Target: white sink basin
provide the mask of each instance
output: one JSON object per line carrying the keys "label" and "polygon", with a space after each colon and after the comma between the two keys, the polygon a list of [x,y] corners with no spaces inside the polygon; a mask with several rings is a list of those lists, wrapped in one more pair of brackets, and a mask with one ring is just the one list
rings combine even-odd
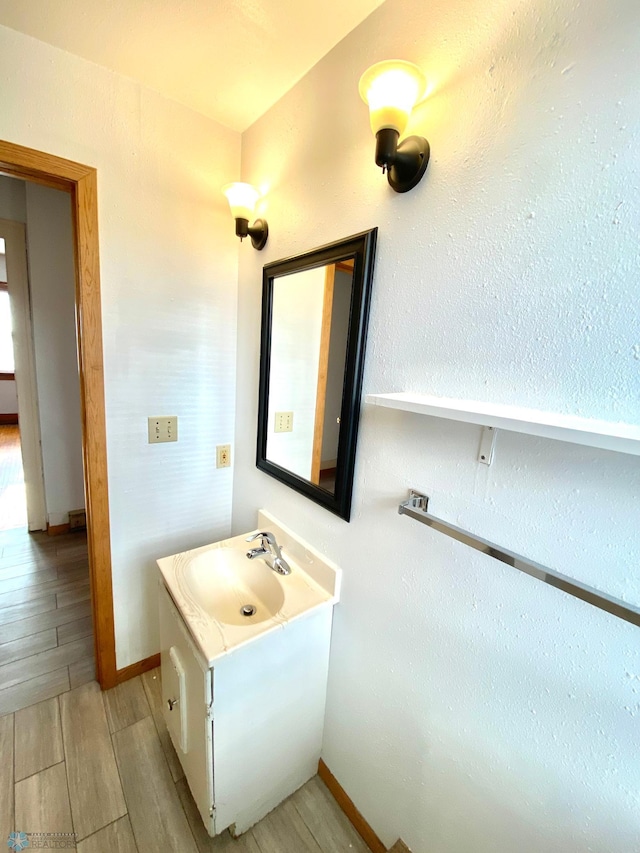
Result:
{"label": "white sink basin", "polygon": [[[238,626],[257,623],[276,617],[284,602],[285,596],[283,588],[276,576],[263,559],[257,558],[249,560],[244,552],[236,548],[219,548],[203,552],[187,563],[184,570],[184,581],[195,599],[217,620],[226,624]],[[247,615],[254,607],[256,612]]]}
{"label": "white sink basin", "polygon": [[[290,575],[280,575],[273,571],[263,557],[247,558],[247,537],[255,531],[157,560],[164,583],[209,667],[215,659],[273,630],[285,628],[288,623],[323,605],[333,605],[339,598],[340,569],[265,511],[259,511],[259,530],[272,531],[283,549],[285,558],[291,569]],[[243,608],[256,609],[248,615],[243,614]]]}

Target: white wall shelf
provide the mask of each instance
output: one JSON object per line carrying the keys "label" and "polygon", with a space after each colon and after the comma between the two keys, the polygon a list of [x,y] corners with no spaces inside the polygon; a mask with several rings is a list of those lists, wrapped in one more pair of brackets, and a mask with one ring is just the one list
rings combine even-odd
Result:
{"label": "white wall shelf", "polygon": [[365,397],[367,403],[446,419],[470,423],[613,451],[640,456],[640,425],[590,419],[513,406],[451,398],[439,397],[415,393],[403,392],[386,394],[370,394]]}

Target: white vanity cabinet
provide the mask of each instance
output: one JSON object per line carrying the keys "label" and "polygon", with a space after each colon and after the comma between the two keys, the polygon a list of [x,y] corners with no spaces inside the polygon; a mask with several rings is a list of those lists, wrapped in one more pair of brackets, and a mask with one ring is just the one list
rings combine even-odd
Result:
{"label": "white vanity cabinet", "polygon": [[197,649],[177,609],[164,585],[160,582],[159,599],[161,646],[161,670],[162,696],[164,717],[173,743],[208,832],[215,835],[213,772],[213,725],[212,720],[213,670],[208,668],[201,654]]}
{"label": "white vanity cabinet", "polygon": [[247,643],[228,650],[209,665],[162,580],[160,584],[160,626],[164,717],[191,790],[209,835],[216,835],[230,827],[232,834],[242,834],[316,773],[322,744],[333,600]]}

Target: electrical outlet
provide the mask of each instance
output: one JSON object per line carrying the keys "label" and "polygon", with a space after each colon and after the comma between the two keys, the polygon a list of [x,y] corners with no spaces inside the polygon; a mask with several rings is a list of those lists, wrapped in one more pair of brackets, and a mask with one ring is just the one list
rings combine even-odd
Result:
{"label": "electrical outlet", "polygon": [[86,510],[82,509],[78,510],[69,511],[69,530],[75,530],[86,528]]}
{"label": "electrical outlet", "polygon": [[152,417],[148,418],[148,443],[174,442],[178,440],[178,423],[177,416],[171,416],[169,417]]}
{"label": "electrical outlet", "polygon": [[231,445],[227,444],[225,445],[218,445],[216,448],[216,468],[226,468],[231,466]]}
{"label": "electrical outlet", "polygon": [[293,432],[293,412],[275,412],[275,423],[274,432],[278,433],[287,432]]}

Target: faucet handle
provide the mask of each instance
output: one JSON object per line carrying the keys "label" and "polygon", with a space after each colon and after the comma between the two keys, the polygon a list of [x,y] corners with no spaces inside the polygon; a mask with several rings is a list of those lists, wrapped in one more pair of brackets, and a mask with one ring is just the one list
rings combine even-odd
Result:
{"label": "faucet handle", "polygon": [[254,548],[247,552],[246,556],[250,559],[260,556],[266,556],[267,563],[273,570],[282,575],[287,575],[291,573],[291,569],[282,556],[282,549],[278,544],[273,533],[266,531],[260,531],[246,538],[245,542],[252,542],[257,539],[261,539],[260,548]]}
{"label": "faucet handle", "polygon": [[245,542],[250,542],[254,541],[259,538],[262,540],[261,545],[267,543],[272,545],[276,543],[275,536],[271,532],[266,531],[262,532],[258,532],[246,538]]}

